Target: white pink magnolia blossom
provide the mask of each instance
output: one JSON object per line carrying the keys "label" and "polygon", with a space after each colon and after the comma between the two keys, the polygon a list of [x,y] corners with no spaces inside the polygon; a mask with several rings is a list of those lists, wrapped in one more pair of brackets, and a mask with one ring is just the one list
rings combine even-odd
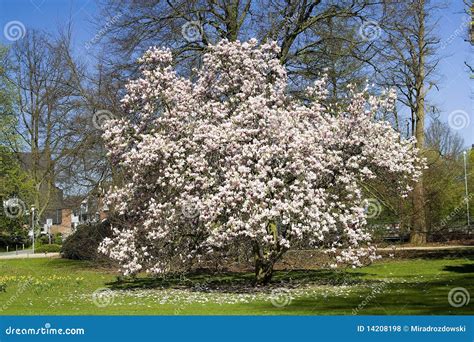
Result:
{"label": "white pink magnolia blossom", "polygon": [[278,48],[274,42],[258,46],[256,39],[245,43],[224,41],[209,47],[195,81],[180,77],[172,66],[172,53],[166,49],[151,48],[140,60],[142,76],[128,84],[123,104],[129,114],[123,119],[111,121],[104,135],[112,162],[123,175],[124,185],[110,190],[108,201],[123,218],[123,223],[114,229],[114,236],[103,241],[100,250],[119,262],[125,274],[147,271],[157,273],[170,271],[171,259],[183,263],[192,258],[241,244],[253,246],[255,252],[268,259],[277,258],[294,244],[303,241],[314,247],[324,246],[337,255],[334,260],[359,266],[361,258],[374,257],[374,249],[370,244],[370,236],[365,230],[365,203],[360,183],[387,173],[397,179],[400,190],[406,194],[408,185],[420,176],[423,162],[419,159],[413,140],[405,140],[386,122],[375,120],[376,114],[381,108],[388,109],[394,104],[394,93],[390,92],[383,98],[369,97],[353,91],[349,104],[343,112],[335,113],[324,105],[326,91],[324,78],[307,89],[307,99],[303,101],[292,98],[287,91],[288,82],[285,70],[277,58]]}

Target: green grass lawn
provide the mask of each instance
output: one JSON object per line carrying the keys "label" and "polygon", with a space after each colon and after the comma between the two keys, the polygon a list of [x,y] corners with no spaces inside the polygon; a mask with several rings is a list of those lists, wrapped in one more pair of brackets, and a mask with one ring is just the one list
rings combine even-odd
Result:
{"label": "green grass lawn", "polygon": [[[444,259],[387,260],[360,269],[336,270],[278,271],[268,289],[254,290],[251,285],[252,274],[222,274],[218,275],[192,274],[176,278],[156,279],[143,277],[133,280],[117,281],[116,274],[94,267],[90,263],[58,259],[32,259],[0,260],[0,315],[174,315],[178,314],[243,315],[305,315],[342,314],[347,315],[392,314],[473,314],[474,298],[466,305],[456,308],[448,303],[448,293],[452,288],[463,287],[474,297],[474,261],[472,256],[468,258]],[[2,282],[5,286],[3,293]]]}

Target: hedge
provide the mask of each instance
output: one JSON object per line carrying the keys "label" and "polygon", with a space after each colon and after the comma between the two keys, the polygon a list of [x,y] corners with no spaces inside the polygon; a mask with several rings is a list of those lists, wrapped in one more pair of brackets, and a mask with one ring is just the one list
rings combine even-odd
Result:
{"label": "hedge", "polygon": [[35,248],[35,253],[56,253],[60,252],[61,248],[61,245],[55,244],[44,244]]}

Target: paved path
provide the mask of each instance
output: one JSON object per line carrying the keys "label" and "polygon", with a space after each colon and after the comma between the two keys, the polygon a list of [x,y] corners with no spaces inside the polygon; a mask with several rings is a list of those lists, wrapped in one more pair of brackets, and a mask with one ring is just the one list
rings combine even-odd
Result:
{"label": "paved path", "polygon": [[59,257],[59,253],[42,253],[34,254],[33,255],[32,250],[23,250],[19,251],[15,251],[11,252],[0,253],[0,260],[3,259],[16,259],[35,258],[48,258]]}
{"label": "paved path", "polygon": [[6,252],[0,252],[0,256],[16,255],[23,254],[32,254],[32,249],[27,249],[25,250],[12,251]]}
{"label": "paved path", "polygon": [[432,250],[433,251],[442,250],[446,250],[467,249],[474,249],[474,246],[464,246],[462,245],[458,246],[452,245],[454,246],[419,246],[403,247],[395,246],[391,247],[379,248],[376,250],[382,251],[403,250],[417,250],[421,251],[425,250],[428,251]]}

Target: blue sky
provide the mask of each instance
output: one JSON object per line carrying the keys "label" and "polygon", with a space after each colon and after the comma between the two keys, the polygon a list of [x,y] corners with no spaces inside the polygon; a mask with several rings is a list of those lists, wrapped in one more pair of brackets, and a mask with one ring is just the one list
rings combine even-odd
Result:
{"label": "blue sky", "polygon": [[[438,67],[439,89],[432,89],[429,96],[430,103],[438,106],[441,112],[441,119],[447,121],[455,115],[467,113],[470,124],[457,130],[465,139],[466,147],[474,143],[474,101],[471,99],[474,89],[464,62],[471,61],[474,65],[473,48],[463,40],[466,38],[467,16],[463,11],[463,3],[459,0],[452,0],[448,8],[438,11],[441,18],[437,30],[441,40],[441,52],[442,58]],[[58,26],[64,26],[72,18],[74,31],[74,42],[76,54],[84,58],[88,58],[88,51],[85,47],[86,43],[92,41],[101,28],[92,24],[94,17],[98,15],[98,9],[95,1],[91,0],[0,0],[0,43],[9,44],[3,32],[6,24],[12,21],[20,21],[27,28],[45,29],[54,32]]]}

